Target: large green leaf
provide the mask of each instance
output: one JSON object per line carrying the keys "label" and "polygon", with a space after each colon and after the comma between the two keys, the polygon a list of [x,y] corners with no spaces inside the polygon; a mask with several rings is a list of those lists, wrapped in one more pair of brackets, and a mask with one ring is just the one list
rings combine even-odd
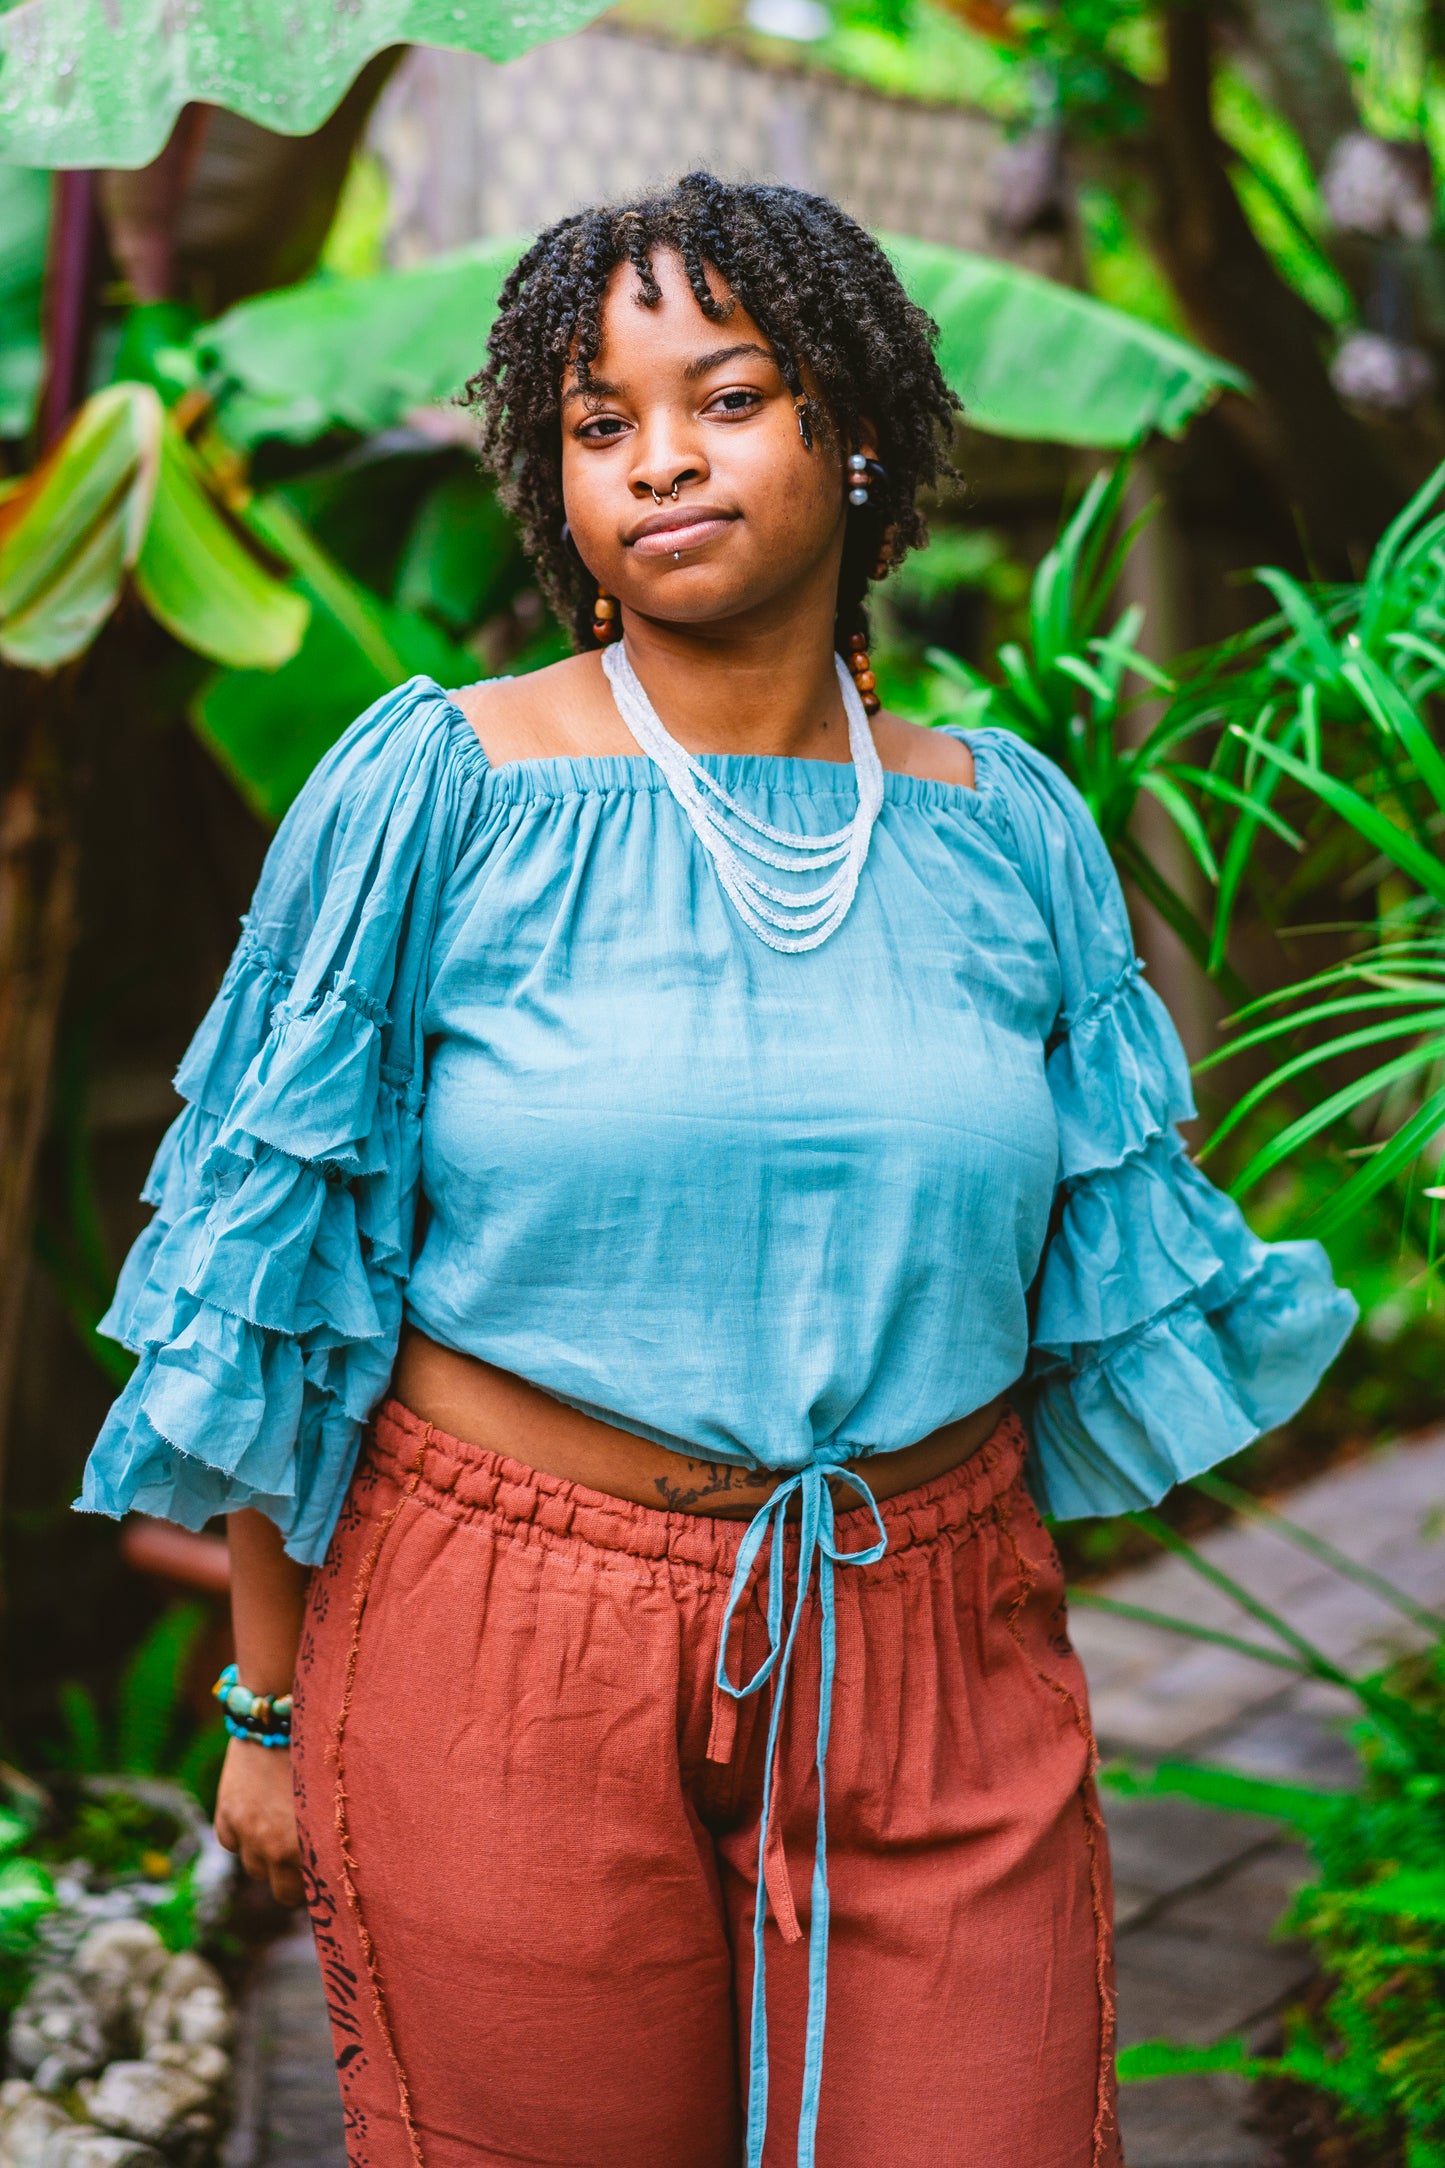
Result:
{"label": "large green leaf", "polygon": [[462,633],[481,622],[527,578],[517,532],[493,491],[474,473],[451,474],[432,490],[421,506],[403,550],[396,581],[395,598],[404,608],[421,611],[452,631]]}
{"label": "large green leaf", "polygon": [[169,420],[153,386],[128,382],[110,386],[87,402],[52,455],[0,508],[0,654],[13,665],[52,670],[84,651],[112,611],[129,572],[150,612],[179,640],[209,658],[238,667],[273,668],[295,652],[304,629],[307,603],[273,575],[233,529],[208,487],[196,457]]}
{"label": "large green leaf", "polygon": [[1113,448],[1129,445],[1153,429],[1175,436],[1223,388],[1247,389],[1247,382],[1231,366],[1132,315],[1004,261],[890,234],[883,241],[910,294],[940,324],[940,366],[974,427],[995,435]]}
{"label": "large green leaf", "polygon": [[20,490],[0,504],[0,655],[15,666],[53,670],[85,649],[113,609],[125,576],[141,552],[160,464],[164,410],[150,387],[122,383],[89,399],[55,450]]}
{"label": "large green leaf", "polygon": [[268,436],[308,440],[336,423],[366,433],[389,427],[410,409],[454,395],[479,366],[502,284],[522,246],[511,238],[477,244],[408,269],[350,281],[326,276],[240,305],[206,328],[197,342],[203,359],[223,372],[233,390],[222,407],[226,434],[247,445]]}
{"label": "large green leaf", "polygon": [[[1244,389],[1244,379],[1222,362],[1106,304],[1006,263],[926,242],[888,236],[886,244],[912,296],[940,322],[940,363],[974,426],[991,433],[1109,447],[1128,445],[1155,427],[1173,435],[1226,384]],[[390,426],[408,409],[454,395],[479,365],[502,282],[521,246],[510,239],[483,242],[407,269],[355,280],[323,278],[242,304],[206,329],[199,341],[201,356],[230,381],[223,414],[228,434],[247,444],[269,436],[305,440],[335,423],[366,432]]]}
{"label": "large green leaf", "polygon": [[0,160],[39,167],[144,166],[159,152],[181,107],[192,100],[222,106],[283,134],[309,134],[328,116],[370,55],[393,45],[414,42],[479,52],[501,61],[576,28],[599,13],[605,0],[312,0],[300,6],[289,0],[137,0],[24,0],[0,17]]}
{"label": "large green leaf", "polygon": [[136,586],[152,614],[177,639],[206,657],[238,669],[274,669],[297,653],[309,614],[306,601],[266,570],[226,523],[184,438],[168,423],[162,434],[162,455],[152,512],[135,571]]}
{"label": "large green leaf", "polygon": [[213,679],[193,704],[191,720],[251,806],[266,820],[278,821],[322,755],[360,712],[406,677],[422,672],[447,687],[475,680],[479,666],[467,650],[455,646],[425,618],[383,602],[345,572],[304,531],[279,494],[254,506],[252,519],[269,543],[298,566],[297,587],[310,603],[309,621],[299,651],[278,670],[233,670]]}
{"label": "large green leaf", "polygon": [[0,438],[22,436],[29,430],[41,377],[41,294],[49,217],[50,177],[46,172],[0,166]]}

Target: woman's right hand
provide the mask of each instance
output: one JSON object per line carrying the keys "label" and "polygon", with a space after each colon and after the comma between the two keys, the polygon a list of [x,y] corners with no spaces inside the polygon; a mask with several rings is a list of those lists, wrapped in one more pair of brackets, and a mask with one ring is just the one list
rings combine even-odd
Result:
{"label": "woman's right hand", "polygon": [[216,1835],[225,1849],[239,1856],[246,1873],[255,1880],[268,1883],[276,1900],[293,1907],[304,1901],[289,1751],[231,1738],[223,1765],[214,1820]]}

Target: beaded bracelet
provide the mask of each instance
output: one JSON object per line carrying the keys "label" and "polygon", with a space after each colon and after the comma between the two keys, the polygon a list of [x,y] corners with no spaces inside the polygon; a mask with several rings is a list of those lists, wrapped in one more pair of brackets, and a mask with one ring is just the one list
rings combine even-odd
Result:
{"label": "beaded bracelet", "polygon": [[212,1689],[214,1697],[221,1703],[225,1728],[231,1737],[271,1748],[286,1748],[291,1744],[292,1695],[270,1696],[256,1694],[240,1683],[237,1666],[233,1663],[224,1670]]}

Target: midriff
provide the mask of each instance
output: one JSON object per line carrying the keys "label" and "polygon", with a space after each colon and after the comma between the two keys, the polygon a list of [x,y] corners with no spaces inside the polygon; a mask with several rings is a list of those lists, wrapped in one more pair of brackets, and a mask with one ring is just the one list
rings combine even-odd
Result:
{"label": "midriff", "polygon": [[[403,1330],[390,1393],[419,1419],[464,1442],[508,1456],[541,1472],[653,1509],[738,1519],[751,1518],[786,1474],[691,1457],[572,1409],[532,1383],[480,1360],[443,1347],[408,1325]],[[988,1439],[1004,1410],[1008,1395],[1003,1395],[904,1448],[851,1461],[880,1501],[949,1472]]]}

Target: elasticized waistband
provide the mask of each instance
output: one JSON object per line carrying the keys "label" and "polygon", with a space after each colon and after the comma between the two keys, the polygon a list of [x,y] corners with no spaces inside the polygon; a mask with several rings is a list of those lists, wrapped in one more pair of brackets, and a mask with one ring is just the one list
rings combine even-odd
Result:
{"label": "elasticized waistband", "polygon": [[[366,1454],[375,1469],[392,1482],[411,1489],[416,1500],[460,1521],[486,1518],[538,1529],[638,1560],[653,1560],[731,1578],[749,1522],[649,1508],[534,1469],[513,1458],[463,1441],[425,1422],[395,1398],[383,1403],[367,1432]],[[889,1545],[880,1572],[914,1549],[983,1521],[1020,1475],[1028,1442],[1018,1415],[1008,1408],[989,1437],[954,1469],[878,1503]],[[861,1506],[837,1512],[837,1540],[843,1549],[860,1548],[874,1528],[871,1509]]]}

